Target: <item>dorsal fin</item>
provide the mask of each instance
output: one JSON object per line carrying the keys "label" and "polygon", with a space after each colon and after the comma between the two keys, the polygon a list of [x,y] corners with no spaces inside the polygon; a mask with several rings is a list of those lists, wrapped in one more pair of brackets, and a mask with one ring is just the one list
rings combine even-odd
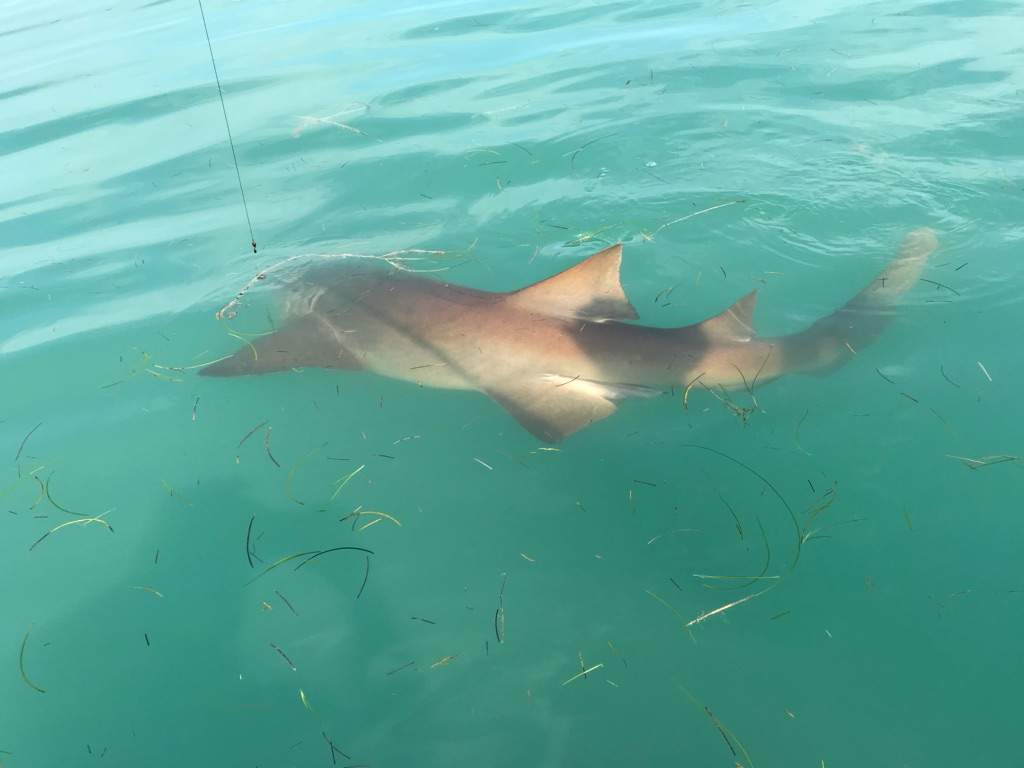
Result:
{"label": "dorsal fin", "polygon": [[508,295],[506,300],[513,305],[539,314],[597,320],[613,319],[618,320],[638,318],[637,312],[627,299],[620,282],[620,271],[622,248],[620,243],[592,255],[583,261],[553,276]]}
{"label": "dorsal fin", "polygon": [[719,340],[748,341],[756,335],[752,318],[757,299],[756,288],[745,295],[721,313],[700,323],[701,330],[707,335]]}

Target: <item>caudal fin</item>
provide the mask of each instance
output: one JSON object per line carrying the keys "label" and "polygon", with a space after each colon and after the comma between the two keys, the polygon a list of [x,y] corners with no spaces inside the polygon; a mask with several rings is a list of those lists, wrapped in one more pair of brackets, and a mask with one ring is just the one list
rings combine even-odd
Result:
{"label": "caudal fin", "polygon": [[830,315],[820,319],[807,329],[779,340],[785,369],[792,372],[823,373],[833,370],[879,337],[895,314],[900,298],[917,282],[928,259],[938,245],[937,237],[931,229],[923,227],[906,234],[896,256],[874,280],[842,307]]}

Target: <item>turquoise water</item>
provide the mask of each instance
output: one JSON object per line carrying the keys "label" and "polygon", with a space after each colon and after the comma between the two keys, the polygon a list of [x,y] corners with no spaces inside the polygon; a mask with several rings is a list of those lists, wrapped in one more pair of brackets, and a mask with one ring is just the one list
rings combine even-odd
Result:
{"label": "turquoise water", "polygon": [[[1024,578],[1019,573],[1021,464],[959,461],[1022,454],[1019,401],[1024,169],[1024,12],[1013,2],[614,3],[609,4],[211,2],[205,7],[257,243],[253,255],[198,7],[186,1],[123,4],[7,3],[0,32],[0,417],[0,575],[0,765],[304,766],[346,765],[395,766],[915,766],[1016,765]],[[618,413],[547,450],[483,395],[428,389],[367,374],[314,370],[226,380],[198,379],[193,366],[228,353],[277,322],[276,287],[316,257],[289,260],[250,291],[230,322],[214,316],[257,272],[297,255],[431,250],[403,264],[479,289],[508,290],[550,275],[613,241],[625,242],[624,287],[647,325],[673,326],[704,319],[757,286],[762,333],[793,332],[847,300],[882,267],[906,230],[932,226],[941,246],[881,340],[828,377],[788,377],[761,388],[746,420],[702,390],[623,404]],[[284,556],[344,546],[364,547],[286,563],[258,576]],[[699,578],[694,574],[759,576],[757,582]]]}

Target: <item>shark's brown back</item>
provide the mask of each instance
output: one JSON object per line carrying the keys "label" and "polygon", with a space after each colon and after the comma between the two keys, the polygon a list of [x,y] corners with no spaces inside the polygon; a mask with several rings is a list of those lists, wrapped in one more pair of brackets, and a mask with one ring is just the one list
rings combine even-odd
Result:
{"label": "shark's brown back", "polygon": [[715,317],[678,329],[654,328],[623,322],[637,317],[620,284],[621,245],[611,246],[554,276],[514,292],[492,293],[380,269],[327,267],[314,270],[288,294],[285,326],[199,371],[203,376],[239,376],[308,366],[369,371],[430,386],[482,391],[504,407],[524,427],[541,440],[557,441],[614,412],[620,398],[657,393],[671,386],[699,380],[702,386],[731,388],[772,379],[789,372],[817,372],[831,369],[880,335],[901,295],[914,284],[937,242],[932,231],[922,228],[907,235],[898,255],[876,279],[839,310],[798,333],[776,338],[759,338],[752,323],[756,294],[749,293]]}

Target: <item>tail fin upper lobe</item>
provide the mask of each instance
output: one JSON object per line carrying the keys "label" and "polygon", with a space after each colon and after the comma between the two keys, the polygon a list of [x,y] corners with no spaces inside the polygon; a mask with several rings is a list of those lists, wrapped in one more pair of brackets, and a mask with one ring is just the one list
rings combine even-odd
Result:
{"label": "tail fin upper lobe", "polygon": [[842,307],[830,315],[820,319],[804,331],[779,339],[787,370],[808,373],[826,373],[838,367],[859,350],[877,340],[895,314],[895,308],[903,294],[917,282],[929,257],[938,245],[937,237],[931,229],[924,227],[912,231],[904,237],[897,255],[873,281]]}

